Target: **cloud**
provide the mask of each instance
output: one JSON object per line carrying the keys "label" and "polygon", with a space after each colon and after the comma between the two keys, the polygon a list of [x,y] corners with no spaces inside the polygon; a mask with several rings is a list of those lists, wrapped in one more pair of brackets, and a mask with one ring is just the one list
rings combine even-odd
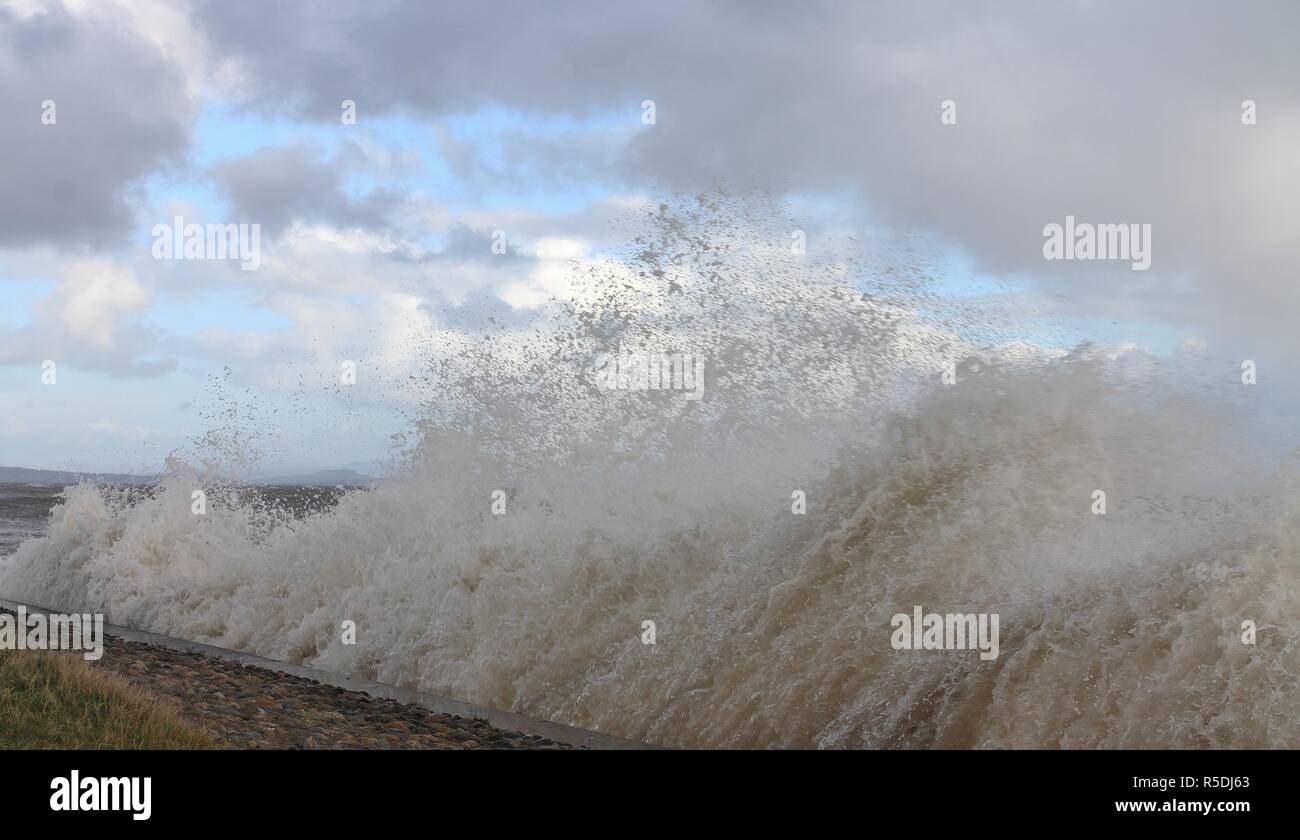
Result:
{"label": "cloud", "polygon": [[[1238,5],[1228,14],[1219,3],[863,3],[747,4],[662,3],[649,7],[511,2],[454,7],[410,1],[351,11],[278,2],[247,7],[201,2],[197,18],[212,44],[244,70],[242,92],[254,106],[313,119],[336,119],[339,100],[353,98],[364,115],[407,110],[433,117],[496,106],[542,115],[625,115],[639,130],[601,145],[571,147],[571,171],[613,173],[626,184],[697,188],[721,176],[735,189],[838,193],[865,201],[878,224],[927,232],[968,253],[979,272],[1029,275],[1084,313],[1202,323],[1253,343],[1300,351],[1300,337],[1289,327],[1296,295],[1290,274],[1300,212],[1300,161],[1293,149],[1300,132],[1300,52],[1293,49],[1300,8],[1284,1]],[[1146,278],[1117,263],[1047,262],[1042,257],[1042,228],[1068,215],[1096,223],[1151,223],[1154,266]],[[515,137],[505,146],[512,160],[505,173],[556,166],[556,144]],[[485,166],[444,139],[454,166],[474,175]],[[1259,124],[1245,127],[1240,118],[1242,99],[1257,101]],[[639,127],[641,100],[656,101],[656,124]],[[956,101],[957,124],[940,124],[940,102]]]}
{"label": "cloud", "polygon": [[516,329],[527,327],[534,315],[526,309],[517,309],[489,290],[475,290],[466,294],[459,304],[424,304],[423,308],[430,312],[445,329],[472,331],[493,327]]}
{"label": "cloud", "polygon": [[31,322],[13,330],[0,330],[0,364],[27,364],[35,371],[46,359],[85,370],[104,372],[116,377],[158,377],[176,370],[177,359],[159,356],[159,333],[140,324],[137,317],[153,300],[152,292],[130,270],[110,260],[100,258],[69,262],[53,289],[33,305]]}
{"label": "cloud", "polygon": [[[437,4],[407,0],[353,6],[263,2],[36,3],[0,10],[0,178],[10,199],[0,210],[0,247],[9,276],[53,281],[53,288],[0,332],[0,364],[35,365],[47,357],[117,377],[153,377],[230,361],[253,384],[277,383],[297,363],[329,379],[340,356],[382,355],[385,369],[401,373],[443,330],[522,329],[545,300],[570,293],[575,263],[624,252],[638,218],[668,190],[697,190],[720,180],[730,191],[791,197],[786,209],[807,236],[811,254],[831,237],[914,236],[970,272],[1011,278],[1015,293],[985,298],[996,312],[970,329],[1037,340],[1040,309],[1087,332],[1107,322],[1124,338],[1195,334],[1219,354],[1234,341],[1278,383],[1300,346],[1292,268],[1300,209],[1300,54],[1293,47],[1300,6],[1265,1],[1227,9],[1212,3],[709,3],[669,0],[650,6],[601,2]],[[261,269],[245,273],[233,262],[151,261],[148,228],[183,212],[187,221],[260,222],[265,234]],[[1134,273],[1126,263],[1047,262],[1042,258],[1042,228],[1068,215],[1087,222],[1149,223],[1153,231],[1153,269]],[[252,140],[268,144],[199,169],[187,155],[196,124],[205,150]],[[252,304],[169,321],[173,315],[223,287],[237,287]],[[271,119],[194,122],[200,106],[251,110]],[[358,126],[339,125],[343,99],[358,102]],[[1241,101],[1257,102],[1259,124],[1241,124]],[[44,99],[57,102],[57,125],[39,122]],[[940,123],[943,100],[956,101],[957,124]],[[644,99],[656,101],[655,125],[640,122]],[[935,309],[975,305],[965,296],[935,301]],[[905,267],[887,252],[866,269]],[[490,250],[497,229],[508,236],[505,255]],[[270,321],[245,320],[251,308],[275,313]]]}
{"label": "cloud", "polygon": [[678,24],[697,21],[703,16],[684,3],[642,10],[596,3],[566,5],[561,13],[548,5],[529,3],[439,4],[400,2],[348,7],[301,6],[290,3],[242,4],[199,0],[195,19],[216,52],[238,65],[248,102],[267,110],[337,121],[344,98],[357,101],[359,119],[404,108],[433,114],[473,110],[491,101],[539,112],[590,113],[617,103],[612,84],[643,72],[647,74],[663,61],[644,64],[649,40],[662,47],[685,30]]}
{"label": "cloud", "polygon": [[500,245],[494,252],[494,245],[497,241],[496,231],[475,230],[462,223],[458,223],[451,226],[446,235],[446,242],[442,248],[429,254],[427,259],[434,262],[446,263],[465,262],[503,262],[512,263],[531,262],[532,258],[521,253],[517,243],[504,235],[507,231],[501,231]]}
{"label": "cloud", "polygon": [[444,125],[434,124],[433,131],[439,156],[459,184],[478,189],[510,188],[524,183],[530,189],[554,188],[565,189],[577,184],[616,183],[620,181],[619,152],[641,127],[628,121],[620,125],[567,120],[562,126],[479,126],[473,137],[459,137]]}
{"label": "cloud", "polygon": [[210,167],[209,174],[239,220],[262,225],[268,235],[277,235],[294,222],[324,222],[338,227],[383,230],[390,227],[406,200],[404,193],[377,187],[355,198],[345,190],[345,180],[361,152],[357,146],[344,146],[347,153],[327,160],[313,147],[303,144],[264,147],[249,154],[220,161]]}
{"label": "cloud", "polygon": [[[0,112],[6,116],[0,138],[0,183],[4,184],[5,200],[0,206],[0,246],[28,246],[39,242],[82,248],[107,246],[130,227],[138,180],[179,158],[186,148],[192,111],[181,75],[150,42],[110,20],[74,17],[60,5],[24,17],[0,7]],[[54,125],[42,123],[45,101],[53,102]]]}

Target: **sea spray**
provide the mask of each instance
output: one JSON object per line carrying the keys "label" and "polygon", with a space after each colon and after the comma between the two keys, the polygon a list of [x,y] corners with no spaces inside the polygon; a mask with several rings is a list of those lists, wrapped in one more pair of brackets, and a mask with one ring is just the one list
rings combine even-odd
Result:
{"label": "sea spray", "polygon": [[[203,517],[191,514],[191,493],[212,478],[175,461],[153,492],[129,498],[89,484],[71,488],[47,530],[0,564],[0,593],[66,609],[101,611],[119,623],[256,652],[668,745],[785,746],[1256,746],[1300,744],[1296,499],[1291,469],[1261,470],[1220,410],[1180,379],[1094,351],[1011,342],[1014,312],[963,310],[928,293],[924,266],[869,264],[828,245],[820,258],[791,254],[776,217],[709,196],[657,209],[627,254],[579,268],[570,294],[547,310],[537,328],[448,337],[429,347],[423,411],[412,446],[390,478],[307,518],[277,516],[236,493],[212,495]],[[1000,614],[999,657],[892,648],[889,617],[915,604],[941,604],[950,612]],[[626,345],[702,359],[701,400],[672,389],[601,389],[591,376],[598,359]],[[1255,645],[1242,644],[1237,629],[1248,618],[1264,629]],[[1108,491],[1105,516],[1091,512],[1095,489]],[[791,512],[791,491],[804,492],[806,512]],[[642,644],[643,622],[654,621],[655,645]],[[342,622],[355,622],[355,644],[343,643]],[[490,509],[498,490],[507,501],[502,516]]]}

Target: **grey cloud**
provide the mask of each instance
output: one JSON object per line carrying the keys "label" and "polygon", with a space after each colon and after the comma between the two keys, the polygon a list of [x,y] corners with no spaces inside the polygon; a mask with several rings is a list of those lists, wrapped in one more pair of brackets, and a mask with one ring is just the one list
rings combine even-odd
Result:
{"label": "grey cloud", "polygon": [[530,2],[458,4],[398,2],[348,6],[199,0],[196,18],[219,53],[242,62],[250,77],[249,100],[260,108],[337,121],[342,99],[357,101],[359,118],[404,108],[441,113],[476,108],[488,100],[542,112],[584,113],[618,104],[620,81],[640,76],[648,85],[667,56],[654,57],[648,46],[670,47],[678,25],[674,6],[684,23],[703,16],[688,5],[669,4],[650,10],[596,3],[544,4]]}
{"label": "grey cloud", "polygon": [[429,255],[432,262],[493,262],[535,263],[535,258],[521,254],[516,244],[506,237],[504,253],[498,254],[492,252],[494,232],[475,230],[463,224],[456,224],[448,231],[444,248]]}
{"label": "grey cloud", "polygon": [[178,369],[178,359],[157,354],[161,337],[158,332],[135,324],[121,323],[115,326],[115,344],[109,348],[92,346],[80,335],[46,319],[42,319],[37,323],[13,329],[0,328],[0,365],[28,365],[37,377],[43,360],[51,360],[60,365],[87,371],[105,373],[116,379],[141,378],[145,379],[162,377]]}
{"label": "grey cloud", "polygon": [[515,329],[525,327],[537,316],[533,310],[516,309],[487,289],[478,289],[468,293],[460,304],[445,303],[425,303],[420,306],[439,321],[444,328],[470,331],[494,328],[503,329]]}
{"label": "grey cloud", "polygon": [[[426,254],[421,259],[429,286],[425,293],[431,298],[420,306],[445,326],[454,329],[481,329],[495,326],[509,328],[522,326],[533,316],[529,310],[517,310],[497,296],[495,289],[529,275],[540,262],[535,256],[522,252],[507,236],[505,253],[497,254],[492,251],[492,232],[477,230],[463,224],[456,224],[448,231],[446,242],[440,250]],[[461,299],[459,303],[450,302],[449,290],[457,290]]]}
{"label": "grey cloud", "polygon": [[[253,79],[246,95],[258,107],[335,120],[341,98],[355,98],[363,115],[404,109],[436,116],[497,103],[535,113],[584,115],[623,112],[635,123],[642,98],[656,100],[657,124],[636,132],[608,168],[630,184],[691,188],[724,176],[733,187],[850,193],[869,202],[873,222],[928,232],[966,249],[982,272],[1025,274],[1088,310],[1123,317],[1166,317],[1196,323],[1278,353],[1300,350],[1290,319],[1298,295],[1290,274],[1300,207],[1300,170],[1293,163],[1300,122],[1300,52],[1294,49],[1300,6],[1282,1],[1225,6],[1212,2],[1126,3],[659,3],[652,5],[491,3],[454,7],[397,1],[365,9],[201,3],[199,18],[217,48],[241,60]],[[1125,265],[1048,262],[1042,258],[1042,228],[1070,214],[1081,221],[1152,224],[1154,265],[1141,279]],[[554,146],[515,142],[510,154],[554,163]],[[1248,97],[1259,103],[1259,125],[1242,126],[1239,103]],[[957,125],[940,125],[940,102],[957,102]],[[572,153],[594,168],[599,150],[579,148]]]}
{"label": "grey cloud", "polygon": [[533,189],[582,183],[619,182],[621,175],[617,151],[624,144],[629,132],[605,129],[594,131],[585,126],[578,125],[542,138],[519,128],[504,131],[493,137],[493,148],[489,151],[472,141],[458,139],[441,127],[434,128],[439,155],[459,183],[472,187],[493,188],[524,183]]}
{"label": "grey cloud", "polygon": [[[47,243],[101,246],[129,228],[138,180],[162,165],[177,161],[187,145],[191,109],[179,73],[153,46],[120,27],[71,15],[58,6],[26,18],[0,7],[0,113],[5,114],[4,131],[0,133],[0,180],[6,199],[0,207],[0,245]],[[41,124],[43,101],[55,102],[55,125]]]}
{"label": "grey cloud", "polygon": [[264,147],[243,156],[222,160],[210,167],[209,174],[239,222],[258,223],[272,236],[295,221],[323,221],[335,226],[376,230],[388,229],[406,200],[405,194],[382,188],[375,188],[358,197],[351,197],[345,188],[345,176],[358,167],[360,151],[349,144],[333,159],[323,159],[318,150],[307,144]]}

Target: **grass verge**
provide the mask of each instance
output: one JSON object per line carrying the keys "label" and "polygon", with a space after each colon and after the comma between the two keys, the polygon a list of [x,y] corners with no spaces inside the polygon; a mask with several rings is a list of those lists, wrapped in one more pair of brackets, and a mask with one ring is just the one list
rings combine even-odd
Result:
{"label": "grass verge", "polygon": [[220,747],[216,739],[182,719],[164,700],[86,662],[78,652],[16,651],[0,650],[0,749],[204,749]]}

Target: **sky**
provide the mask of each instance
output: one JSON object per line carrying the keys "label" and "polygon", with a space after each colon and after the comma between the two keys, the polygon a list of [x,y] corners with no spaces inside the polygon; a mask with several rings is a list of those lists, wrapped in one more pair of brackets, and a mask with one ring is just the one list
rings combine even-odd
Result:
{"label": "sky", "polygon": [[[0,465],[154,473],[165,457],[215,429],[268,429],[257,471],[270,473],[381,462],[419,407],[400,385],[440,334],[520,322],[550,297],[564,295],[571,267],[617,247],[618,220],[666,195],[722,183],[733,193],[775,195],[804,217],[809,232],[889,230],[926,238],[942,255],[944,294],[960,296],[1004,288],[1059,313],[1081,337],[1161,353],[1206,346],[1224,360],[1253,359],[1279,411],[1296,408],[1295,246],[1300,243],[1300,7],[1293,3],[1117,2],[656,2],[294,3],[287,2],[0,1],[0,313]],[[1045,260],[1043,229],[1070,216],[1085,223],[1150,225],[1151,268],[1139,272],[1123,261]],[[155,229],[180,217],[187,223],[259,225],[259,261],[156,259]],[[357,362],[356,386],[337,388],[342,362]],[[505,253],[493,253],[494,232],[504,233]]]}

